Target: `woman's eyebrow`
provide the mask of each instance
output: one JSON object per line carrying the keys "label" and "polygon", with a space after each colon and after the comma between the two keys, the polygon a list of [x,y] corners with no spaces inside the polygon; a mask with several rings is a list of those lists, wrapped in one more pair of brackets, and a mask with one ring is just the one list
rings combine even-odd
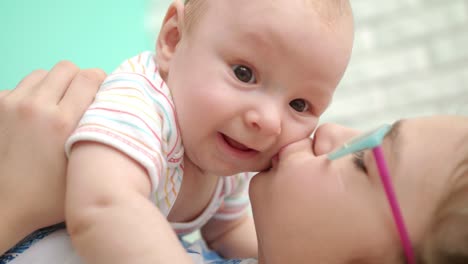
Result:
{"label": "woman's eyebrow", "polygon": [[406,121],[400,120],[398,121],[392,125],[392,127],[388,133],[386,134],[384,138],[389,140],[389,142],[391,146],[391,152],[394,159],[395,160],[397,159],[399,151],[401,148],[402,142],[400,134],[402,124]]}
{"label": "woman's eyebrow", "polygon": [[[392,125],[392,127],[385,137],[390,137],[392,141],[394,141],[397,137],[399,133],[400,129],[400,128],[404,122],[404,120],[400,120],[396,122]],[[396,143],[395,142],[391,142],[394,143]]]}

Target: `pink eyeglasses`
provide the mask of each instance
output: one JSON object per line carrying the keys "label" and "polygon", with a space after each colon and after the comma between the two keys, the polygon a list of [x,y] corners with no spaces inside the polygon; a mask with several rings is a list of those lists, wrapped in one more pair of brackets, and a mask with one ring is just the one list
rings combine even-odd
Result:
{"label": "pink eyeglasses", "polygon": [[416,264],[413,250],[407,229],[405,225],[398,201],[396,197],[383,152],[381,145],[384,138],[392,129],[392,125],[386,124],[368,133],[359,136],[346,143],[340,148],[327,155],[329,160],[334,160],[349,154],[371,148],[375,159],[380,176],[392,213],[402,245],[405,255],[408,264]]}

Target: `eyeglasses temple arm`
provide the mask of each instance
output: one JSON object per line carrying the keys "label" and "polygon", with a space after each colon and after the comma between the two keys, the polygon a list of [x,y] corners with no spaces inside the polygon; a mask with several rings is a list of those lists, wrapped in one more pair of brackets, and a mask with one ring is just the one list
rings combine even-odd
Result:
{"label": "eyeglasses temple arm", "polygon": [[372,149],[376,162],[378,169],[380,173],[382,182],[395,222],[396,226],[398,230],[403,248],[408,264],[416,264],[413,250],[406,227],[405,226],[401,212],[392,184],[386,164],[381,146],[378,146]]}

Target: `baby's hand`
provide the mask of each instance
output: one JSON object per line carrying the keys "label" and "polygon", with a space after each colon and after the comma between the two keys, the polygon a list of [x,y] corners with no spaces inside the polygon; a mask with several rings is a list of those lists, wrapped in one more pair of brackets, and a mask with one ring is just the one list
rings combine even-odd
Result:
{"label": "baby's hand", "polygon": [[64,152],[64,143],[77,124],[81,116],[92,101],[97,90],[105,76],[104,72],[96,69],[82,70],[70,62],[60,62],[49,72],[42,70],[34,71],[22,80],[14,90],[0,92],[0,211],[7,216],[8,224],[1,220],[0,225],[9,225],[10,230],[15,225],[19,230],[28,231],[25,235],[39,228],[63,221],[64,217],[64,206],[66,159]]}

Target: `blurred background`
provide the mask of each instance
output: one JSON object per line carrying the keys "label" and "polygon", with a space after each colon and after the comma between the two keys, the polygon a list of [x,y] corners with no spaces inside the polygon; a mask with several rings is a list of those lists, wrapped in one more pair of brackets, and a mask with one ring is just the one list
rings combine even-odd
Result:
{"label": "blurred background", "polygon": [[[356,25],[355,45],[350,65],[329,109],[323,117],[321,122],[335,122],[361,129],[368,129],[384,122],[391,122],[399,118],[433,114],[468,114],[468,0],[390,0],[386,1],[366,0],[351,0],[355,15]],[[34,1],[30,0],[0,1],[2,37],[0,44],[3,62],[0,73],[0,89],[12,88],[25,75],[37,68],[49,69],[58,61],[64,59],[72,60],[81,67],[100,67],[110,73],[122,60],[143,50],[154,49],[154,40],[170,0],[98,0],[63,1],[51,0]]]}
{"label": "blurred background", "polygon": [[49,69],[60,60],[70,60],[81,67],[99,67],[109,72],[113,70],[125,59],[147,49],[152,49],[154,40],[150,39],[149,31],[145,26],[145,13],[147,0],[60,0],[16,0],[12,1],[0,0],[0,28],[1,32],[0,51],[2,62],[0,66],[0,89],[9,89],[14,87],[19,80],[33,70],[38,68]]}
{"label": "blurred background", "polygon": [[385,1],[367,0],[350,0],[353,7],[356,25],[355,44],[350,65],[338,89],[331,107],[322,119],[324,121],[332,121],[366,130],[383,122],[391,122],[399,118],[433,114],[461,114],[468,115],[468,0],[389,0]]}

